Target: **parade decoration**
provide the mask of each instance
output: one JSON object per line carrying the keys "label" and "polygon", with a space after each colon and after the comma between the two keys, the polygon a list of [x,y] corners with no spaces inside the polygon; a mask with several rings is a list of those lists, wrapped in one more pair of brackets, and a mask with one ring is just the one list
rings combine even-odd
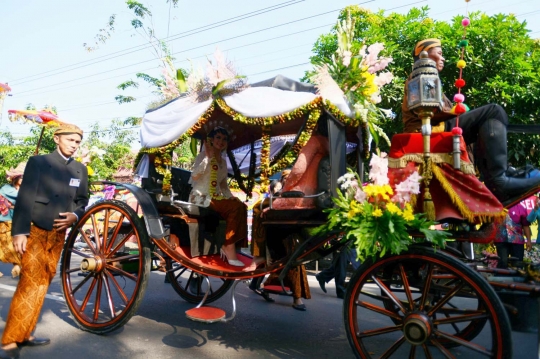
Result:
{"label": "parade decoration", "polygon": [[3,105],[5,98],[11,90],[11,89],[7,84],[1,83],[0,84],[0,123],[2,119],[2,111]]}
{"label": "parade decoration", "polygon": [[[358,258],[362,261],[369,257],[383,256],[387,253],[398,254],[417,241],[427,241],[438,247],[443,247],[447,232],[430,229],[435,223],[425,218],[423,214],[413,212],[416,195],[420,193],[420,183],[422,179],[415,170],[393,190],[389,184],[388,173],[388,160],[383,152],[380,156],[373,154],[370,163],[371,169],[368,177],[373,182],[362,186],[358,175],[351,172],[346,174],[339,179],[343,193],[337,190],[337,196],[334,200],[335,205],[332,209],[325,210],[328,214],[328,222],[317,229],[318,232],[326,233],[333,230],[345,233],[344,240],[353,239],[358,252]],[[410,236],[410,231],[419,231],[426,237],[416,239]]]}
{"label": "parade decoration", "polygon": [[[170,152],[188,138],[204,139],[210,128],[210,123],[225,121],[234,132],[229,141],[235,143],[235,135],[253,126],[265,128],[259,162],[258,174],[261,180],[261,191],[266,191],[269,183],[269,177],[285,168],[293,165],[301,150],[310,139],[322,113],[327,112],[346,126],[356,127],[363,125],[364,158],[369,158],[369,136],[377,143],[381,137],[389,143],[389,139],[377,123],[384,116],[390,112],[378,108],[381,88],[393,79],[391,72],[382,72],[393,59],[379,56],[385,45],[378,43],[354,51],[352,45],[355,22],[349,17],[344,21],[337,24],[337,31],[339,44],[337,52],[330,59],[315,65],[315,71],[312,77],[318,89],[318,94],[283,90],[269,86],[249,87],[246,78],[240,75],[218,50],[214,55],[214,61],[208,60],[206,71],[193,69],[186,81],[187,90],[185,94],[156,109],[148,111],[142,122],[141,135],[145,140],[135,162],[135,166],[139,166],[141,162],[154,161],[157,172],[164,176],[162,183],[163,195],[170,194],[171,165]],[[277,126],[307,117],[306,125],[301,128],[292,144],[270,159],[270,136],[281,135],[274,132]],[[239,187],[248,195],[254,186],[233,169],[238,168],[233,155],[228,157]],[[168,134],[156,136],[164,126],[170,126]],[[233,144],[240,146],[251,142]],[[181,123],[176,120],[181,116]],[[180,133],[176,138],[173,133]]]}
{"label": "parade decoration", "polygon": [[42,126],[42,128],[35,152],[37,156],[43,135],[46,127],[57,127],[63,124],[68,124],[62,120],[54,113],[52,109],[47,108],[42,110],[8,110],[8,118],[13,122],[20,121],[34,124]]}
{"label": "parade decoration", "polygon": [[[390,57],[378,57],[385,46],[381,43],[375,43],[369,46],[363,45],[358,51],[354,51],[353,45],[355,25],[355,21],[349,13],[346,20],[338,22],[336,32],[338,43],[338,48],[332,57],[323,59],[315,65],[315,72],[310,78],[316,85],[319,93],[324,99],[332,101],[337,98],[345,97],[354,115],[355,120],[362,124],[369,132],[376,145],[378,145],[380,136],[390,145],[390,140],[378,124],[381,119],[390,115],[392,111],[382,110],[377,106],[381,101],[381,89],[392,81],[394,76],[391,72],[383,71],[394,60]],[[369,146],[364,146],[364,159],[369,157]]]}
{"label": "parade decoration", "polygon": [[[465,105],[465,97],[462,93],[462,89],[466,83],[463,77],[463,70],[466,66],[466,63],[464,59],[465,49],[468,45],[468,41],[466,38],[467,28],[470,24],[470,20],[468,17],[464,17],[461,22],[463,29],[462,40],[457,44],[460,49],[460,58],[456,65],[459,70],[459,76],[455,83],[458,92],[454,95],[453,100],[455,104],[450,112],[456,115],[456,126],[452,129],[453,139],[453,149],[454,169],[460,170],[460,150],[459,148],[462,135],[462,130],[459,126],[459,116],[469,110],[468,106]],[[465,0],[468,6],[469,0]]]}

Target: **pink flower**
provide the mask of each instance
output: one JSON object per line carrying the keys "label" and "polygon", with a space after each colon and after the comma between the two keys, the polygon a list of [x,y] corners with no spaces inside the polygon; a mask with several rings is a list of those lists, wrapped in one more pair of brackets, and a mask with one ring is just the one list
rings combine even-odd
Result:
{"label": "pink flower", "polygon": [[388,178],[388,160],[386,157],[386,153],[382,152],[380,158],[377,154],[373,154],[370,164],[371,169],[369,175],[370,180],[372,180],[375,185],[384,185],[389,183]]}
{"label": "pink flower", "polygon": [[379,73],[375,78],[374,83],[379,87],[381,87],[389,83],[393,80],[394,76],[392,73],[388,72],[381,72],[383,73]]}
{"label": "pink flower", "polygon": [[365,201],[367,197],[367,196],[364,191],[360,188],[358,187],[356,190],[355,196],[354,197],[357,202],[361,203]]}

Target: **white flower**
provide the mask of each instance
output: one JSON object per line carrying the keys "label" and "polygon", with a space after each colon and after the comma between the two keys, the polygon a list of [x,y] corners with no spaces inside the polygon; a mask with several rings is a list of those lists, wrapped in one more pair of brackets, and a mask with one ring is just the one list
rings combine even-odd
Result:
{"label": "white flower", "polygon": [[348,67],[349,66],[352,55],[352,52],[350,51],[344,51],[343,54],[342,62],[344,66]]}

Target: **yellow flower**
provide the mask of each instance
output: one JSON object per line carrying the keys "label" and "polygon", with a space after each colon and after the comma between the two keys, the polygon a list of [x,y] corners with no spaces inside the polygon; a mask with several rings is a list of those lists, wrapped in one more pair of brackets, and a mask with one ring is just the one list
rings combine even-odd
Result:
{"label": "yellow flower", "polygon": [[87,166],[88,177],[89,176],[95,175],[93,174],[95,173],[94,170],[89,166]]}
{"label": "yellow flower", "polygon": [[409,208],[405,208],[407,209],[403,212],[402,217],[407,221],[411,221],[415,219],[412,209],[411,209],[409,205]]}
{"label": "yellow flower", "polygon": [[374,217],[381,217],[383,214],[382,210],[379,208],[377,208],[377,209],[372,212],[374,213],[372,213]]}
{"label": "yellow flower", "polygon": [[361,214],[363,212],[363,208],[358,202],[353,200],[350,205],[350,209],[348,213],[348,218],[350,219],[354,218],[357,214]]}
{"label": "yellow flower", "polygon": [[386,209],[391,213],[394,214],[401,215],[402,211],[401,210],[395,203],[391,202],[390,202],[386,205]]}
{"label": "yellow flower", "polygon": [[374,83],[375,78],[377,74],[372,74],[367,71],[362,72],[362,77],[365,79],[364,84],[366,88],[362,91],[365,96],[370,96],[375,93],[377,93],[379,90],[378,86]]}

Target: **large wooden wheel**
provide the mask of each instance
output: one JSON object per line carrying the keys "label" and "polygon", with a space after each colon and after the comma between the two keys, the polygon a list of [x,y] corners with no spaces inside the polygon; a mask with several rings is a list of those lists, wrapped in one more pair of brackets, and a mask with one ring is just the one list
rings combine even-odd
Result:
{"label": "large wooden wheel", "polygon": [[103,201],[91,206],[71,231],[65,244],[61,264],[62,286],[67,305],[76,322],[81,329],[98,334],[103,334],[122,327],[134,314],[139,306],[145,292],[150,271],[151,259],[150,243],[143,222],[128,204],[118,201]]}
{"label": "large wooden wheel", "polygon": [[[209,282],[206,281],[206,276],[196,272],[169,258],[166,258],[166,266],[168,279],[175,291],[185,300],[190,303],[199,303],[203,298],[206,292],[209,291],[208,296],[205,303],[210,303],[222,297],[230,288],[234,281],[213,277],[208,277]],[[210,288],[208,288],[208,283],[210,283]]]}
{"label": "large wooden wheel", "polygon": [[476,272],[458,260],[442,252],[425,247],[415,247],[398,256],[390,256],[374,261],[366,261],[351,279],[345,299],[344,316],[347,335],[353,351],[358,358],[400,358],[463,357],[510,358],[512,354],[510,323],[501,301],[488,283]]}

